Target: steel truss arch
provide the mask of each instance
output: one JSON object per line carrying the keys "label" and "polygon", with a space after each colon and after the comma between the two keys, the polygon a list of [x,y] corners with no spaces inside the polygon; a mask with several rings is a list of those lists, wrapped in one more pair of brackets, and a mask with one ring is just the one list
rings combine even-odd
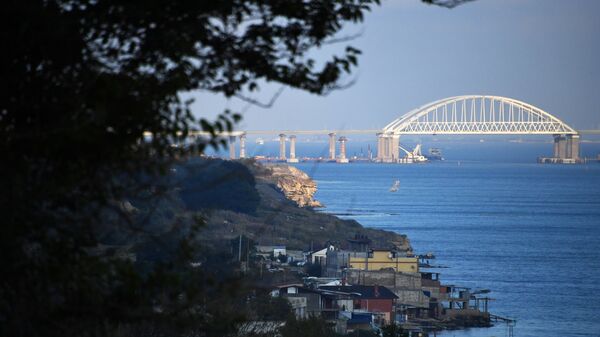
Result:
{"label": "steel truss arch", "polygon": [[577,131],[554,116],[539,108],[524,102],[510,98],[498,96],[476,95],[466,95],[446,98],[427,104],[411,111],[390,123],[383,129],[383,133],[400,135],[401,134],[577,134]]}

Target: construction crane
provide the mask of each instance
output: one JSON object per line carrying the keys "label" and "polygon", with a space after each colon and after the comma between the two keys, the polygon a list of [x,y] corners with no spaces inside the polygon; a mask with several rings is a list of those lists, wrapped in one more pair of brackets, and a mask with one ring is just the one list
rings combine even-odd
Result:
{"label": "construction crane", "polygon": [[426,157],[422,155],[421,150],[421,144],[417,144],[413,151],[409,151],[401,146],[399,146],[400,149],[406,153],[406,159],[410,162],[415,162],[415,163],[419,162],[423,162],[428,161]]}

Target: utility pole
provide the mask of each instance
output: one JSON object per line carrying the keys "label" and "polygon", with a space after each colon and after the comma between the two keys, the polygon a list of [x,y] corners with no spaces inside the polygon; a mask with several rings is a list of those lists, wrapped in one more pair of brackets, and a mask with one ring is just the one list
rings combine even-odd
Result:
{"label": "utility pole", "polygon": [[242,244],[242,234],[240,234],[239,238],[239,242],[238,257],[238,261],[241,262],[241,258]]}

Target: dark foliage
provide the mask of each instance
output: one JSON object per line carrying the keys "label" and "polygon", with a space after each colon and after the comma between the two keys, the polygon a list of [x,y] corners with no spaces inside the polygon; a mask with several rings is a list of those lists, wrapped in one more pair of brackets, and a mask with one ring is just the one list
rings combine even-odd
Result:
{"label": "dark foliage", "polygon": [[372,330],[356,330],[350,334],[347,335],[350,337],[381,337],[378,333]]}
{"label": "dark foliage", "polygon": [[382,337],[408,337],[409,333],[403,329],[400,325],[392,323],[392,324],[387,325],[382,328]]}
{"label": "dark foliage", "polygon": [[187,208],[191,210],[222,209],[245,213],[253,213],[259,204],[260,198],[255,188],[254,177],[245,165],[235,162],[216,159],[214,160],[192,160],[177,168],[178,172],[178,179],[181,181],[185,180],[185,184],[181,185],[180,195]]}
{"label": "dark foliage", "polygon": [[304,267],[304,269],[307,275],[313,277],[321,277],[322,271],[322,267],[320,264],[316,263],[315,264],[311,263],[307,263]]}
{"label": "dark foliage", "polygon": [[289,318],[292,313],[290,303],[285,298],[279,297],[273,297],[268,294],[263,294],[252,298],[249,302],[249,308],[253,313],[254,320],[261,321],[284,321]]}
{"label": "dark foliage", "polygon": [[[189,260],[199,257],[191,245],[202,218],[176,213],[168,206],[172,193],[167,174],[174,161],[220,143],[218,132],[232,129],[241,116],[225,110],[214,122],[195,117],[190,110],[191,102],[180,99],[181,92],[198,89],[255,102],[247,96],[265,82],[277,83],[322,95],[340,87],[357,62],[358,49],[350,47],[323,64],[308,57],[310,49],[330,43],[345,23],[362,21],[364,13],[378,0],[292,1],[151,1],[77,0],[23,1],[7,0],[0,15],[0,138],[0,213],[2,217],[0,235],[0,336],[145,336],[184,335],[220,336],[235,330],[237,298],[231,295],[241,287],[210,268],[190,268]],[[170,146],[189,135],[190,130],[204,130],[209,135],[187,148]],[[213,263],[219,273],[226,271],[228,257],[205,259],[203,266]],[[138,252],[137,261],[127,258],[129,252]],[[241,208],[251,210],[252,199]]]}

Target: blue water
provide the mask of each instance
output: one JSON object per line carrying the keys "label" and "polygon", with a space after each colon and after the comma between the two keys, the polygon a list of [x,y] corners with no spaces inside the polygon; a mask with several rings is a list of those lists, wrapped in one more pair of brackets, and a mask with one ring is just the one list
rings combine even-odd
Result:
{"label": "blue water", "polygon": [[[493,155],[479,153],[480,157],[497,160],[471,161],[478,157],[473,153],[471,160],[438,162],[419,165],[352,163],[347,165],[303,163],[296,165],[316,179],[319,189],[315,197],[326,205],[325,211],[358,221],[365,226],[385,229],[407,234],[415,251],[419,253],[434,252],[437,257],[436,263],[450,268],[441,270],[444,283],[492,290],[491,297],[497,299],[489,305],[492,313],[517,319],[514,336],[600,336],[600,164],[572,165],[541,165],[533,163],[529,149],[511,155],[514,162],[503,162],[497,158],[508,158],[499,147]],[[442,332],[438,336],[506,336],[507,327],[499,322],[494,328]],[[395,178],[401,181],[398,193],[387,192]]]}

